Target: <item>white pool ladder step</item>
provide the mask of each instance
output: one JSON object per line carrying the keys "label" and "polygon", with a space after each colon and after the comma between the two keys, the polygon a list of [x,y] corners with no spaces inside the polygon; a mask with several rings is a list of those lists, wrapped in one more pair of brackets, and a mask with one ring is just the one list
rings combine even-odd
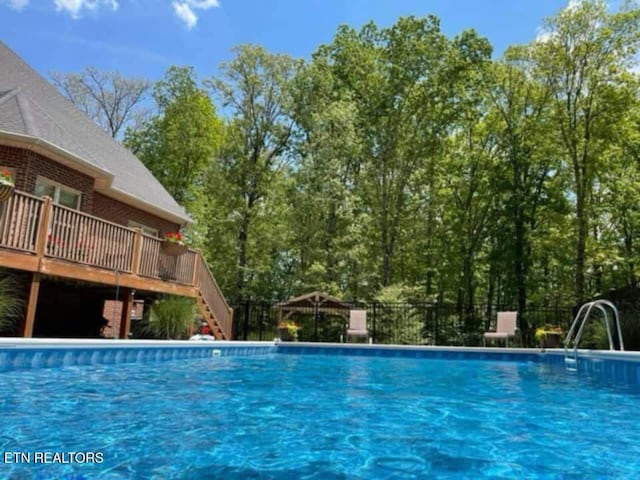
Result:
{"label": "white pool ladder step", "polygon": [[577,372],[578,368],[578,363],[577,354],[573,352],[569,352],[565,353],[565,366],[567,371],[572,372]]}
{"label": "white pool ladder step", "polygon": [[565,366],[568,372],[578,372],[578,346],[583,333],[586,322],[590,316],[591,311],[595,308],[602,313],[608,337],[610,350],[616,350],[612,332],[612,327],[609,320],[608,309],[613,313],[613,320],[617,331],[617,335],[619,346],[619,350],[624,351],[624,346],[620,321],[617,309],[613,303],[607,300],[595,300],[582,305],[579,310],[564,341],[565,353]]}

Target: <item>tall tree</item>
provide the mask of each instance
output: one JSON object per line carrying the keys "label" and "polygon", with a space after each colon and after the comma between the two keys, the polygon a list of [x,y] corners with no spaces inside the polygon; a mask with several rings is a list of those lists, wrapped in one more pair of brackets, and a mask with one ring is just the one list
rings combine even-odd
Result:
{"label": "tall tree", "polygon": [[301,71],[294,81],[294,94],[295,116],[300,133],[294,146],[296,155],[299,159],[292,178],[296,185],[291,191],[291,223],[293,254],[297,263],[296,294],[318,289],[345,298],[361,298],[371,292],[365,292],[370,282],[365,277],[369,262],[366,256],[360,255],[362,216],[356,204],[355,187],[360,156],[360,138],[357,131],[357,109],[347,92],[338,85],[327,64],[320,61],[314,61]]}
{"label": "tall tree", "polygon": [[416,174],[424,164],[434,160],[442,139],[450,127],[455,105],[454,83],[462,77],[469,64],[486,59],[492,50],[486,41],[478,38],[473,32],[466,32],[455,42],[451,42],[441,33],[438,20],[434,17],[420,19],[402,18],[390,28],[380,29],[373,23],[367,24],[359,32],[347,26],[340,27],[333,42],[320,48],[314,56],[314,61],[328,63],[340,87],[347,90],[357,109],[357,126],[363,147],[360,160],[359,193],[371,219],[369,237],[376,245],[376,254],[381,260],[378,278],[381,286],[391,285],[395,281],[394,264],[397,248],[402,241],[403,227],[408,220],[407,211],[410,190],[416,179]]}
{"label": "tall tree", "polygon": [[106,131],[114,138],[120,138],[127,126],[135,126],[141,122],[147,113],[143,107],[152,83],[147,80],[138,78],[126,78],[115,72],[100,71],[94,67],[88,67],[80,73],[68,73],[52,72],[50,76],[55,86],[72,102]]}
{"label": "tall tree", "polygon": [[290,162],[291,158],[288,154],[294,129],[294,121],[291,115],[291,82],[302,63],[288,56],[268,53],[262,46],[244,45],[235,49],[236,57],[229,62],[222,64],[220,77],[214,78],[207,82],[219,96],[223,106],[232,117],[228,125],[225,145],[221,157],[222,165],[229,193],[240,200],[234,216],[238,218],[237,233],[237,269],[236,282],[233,294],[238,297],[244,296],[248,272],[248,245],[257,209],[269,197],[270,183]]}
{"label": "tall tree", "polygon": [[637,200],[640,195],[640,131],[640,90],[636,89],[636,100],[628,115],[620,120],[607,152],[606,167],[599,175],[596,187],[598,195],[597,223],[593,233],[600,233],[599,263],[601,278],[601,287],[600,291],[625,284],[636,284],[638,277],[637,272],[640,250],[638,243],[640,232],[640,205]]}
{"label": "tall tree", "polygon": [[[492,115],[494,119],[493,130],[497,140],[499,168],[496,172],[496,192],[501,200],[503,208],[499,210],[505,218],[500,224],[498,246],[508,258],[506,264],[510,266],[513,289],[519,312],[525,312],[527,303],[528,276],[532,261],[532,237],[539,223],[540,207],[548,196],[548,185],[559,166],[557,150],[548,138],[552,133],[550,129],[551,91],[546,85],[535,82],[532,78],[528,62],[529,49],[524,48],[510,48],[502,61],[494,63],[492,71],[493,81],[489,90]],[[520,328],[527,332],[527,319],[521,315]]]}
{"label": "tall tree", "polygon": [[156,102],[159,114],[151,118],[140,128],[127,130],[124,142],[146,165],[174,198],[198,218],[206,219],[206,213],[203,209],[203,184],[206,173],[214,159],[214,154],[220,147],[222,141],[223,125],[207,92],[198,86],[193,69],[189,67],[170,67],[164,78],[155,84],[153,96]]}
{"label": "tall tree", "polygon": [[546,21],[544,38],[533,45],[533,60],[541,80],[549,85],[555,100],[554,122],[559,134],[559,139],[572,170],[577,234],[575,260],[575,294],[577,301],[585,297],[585,274],[586,256],[591,210],[591,199],[594,181],[601,166],[601,157],[614,125],[627,105],[629,77],[627,69],[635,59],[640,45],[640,11],[634,3],[626,2],[618,12],[609,13],[607,4],[602,0],[585,0],[573,3],[557,15]]}

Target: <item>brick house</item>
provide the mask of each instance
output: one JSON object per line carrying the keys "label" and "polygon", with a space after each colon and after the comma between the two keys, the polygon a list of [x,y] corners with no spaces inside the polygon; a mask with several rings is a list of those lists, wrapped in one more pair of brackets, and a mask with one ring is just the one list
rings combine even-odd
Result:
{"label": "brick house", "polygon": [[168,252],[162,238],[165,233],[177,231],[192,221],[185,211],[132,153],[107,134],[5,45],[0,41],[0,169],[10,171],[16,188],[8,199],[0,203],[0,267],[24,276],[26,309],[24,323],[18,327],[24,336],[94,336],[94,326],[103,321],[105,300],[120,303],[118,318],[112,320],[118,337],[127,339],[131,322],[131,312],[144,300],[166,292],[196,298],[202,315],[218,338],[230,338],[232,313],[204,260],[198,251]]}

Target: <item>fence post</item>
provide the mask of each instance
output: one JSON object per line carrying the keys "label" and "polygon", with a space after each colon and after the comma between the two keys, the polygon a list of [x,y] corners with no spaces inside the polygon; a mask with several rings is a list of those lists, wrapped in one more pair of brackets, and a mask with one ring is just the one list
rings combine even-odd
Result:
{"label": "fence post", "polygon": [[[247,299],[245,299],[244,308],[244,317],[243,336],[243,340],[246,341],[247,339],[248,330],[249,326],[250,308],[250,301]],[[263,340],[261,334],[260,336],[260,340]]]}
{"label": "fence post", "polygon": [[437,300],[435,300],[434,305],[433,305],[435,313],[434,324],[434,344],[437,345],[439,344],[439,309],[438,307],[439,305]]}
{"label": "fence post", "polygon": [[376,308],[377,302],[375,301],[373,302],[372,323],[372,341],[373,343],[377,343],[376,334]]}
{"label": "fence post", "polygon": [[319,303],[317,299],[314,303],[314,341],[316,341],[317,342],[319,337],[318,333],[319,325]]}
{"label": "fence post", "polygon": [[259,305],[259,312],[257,315],[257,320],[259,327],[259,336],[260,340],[263,340],[264,336],[265,325],[264,324],[264,311],[265,303],[261,301]]}

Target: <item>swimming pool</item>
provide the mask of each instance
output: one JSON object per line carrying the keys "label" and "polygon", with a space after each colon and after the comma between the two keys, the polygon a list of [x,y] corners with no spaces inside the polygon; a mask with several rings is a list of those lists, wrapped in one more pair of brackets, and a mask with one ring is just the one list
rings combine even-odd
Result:
{"label": "swimming pool", "polygon": [[31,478],[285,479],[536,478],[637,478],[640,467],[640,432],[634,419],[640,405],[638,386],[617,386],[569,374],[553,362],[505,359],[488,360],[463,351],[443,350],[439,358],[412,358],[392,350],[355,350],[312,347],[268,349],[262,354],[206,356],[141,364],[87,365],[25,370],[13,369],[0,374],[0,416],[3,420],[0,452],[73,452],[101,454],[102,462],[42,463],[0,460],[0,477]]}

